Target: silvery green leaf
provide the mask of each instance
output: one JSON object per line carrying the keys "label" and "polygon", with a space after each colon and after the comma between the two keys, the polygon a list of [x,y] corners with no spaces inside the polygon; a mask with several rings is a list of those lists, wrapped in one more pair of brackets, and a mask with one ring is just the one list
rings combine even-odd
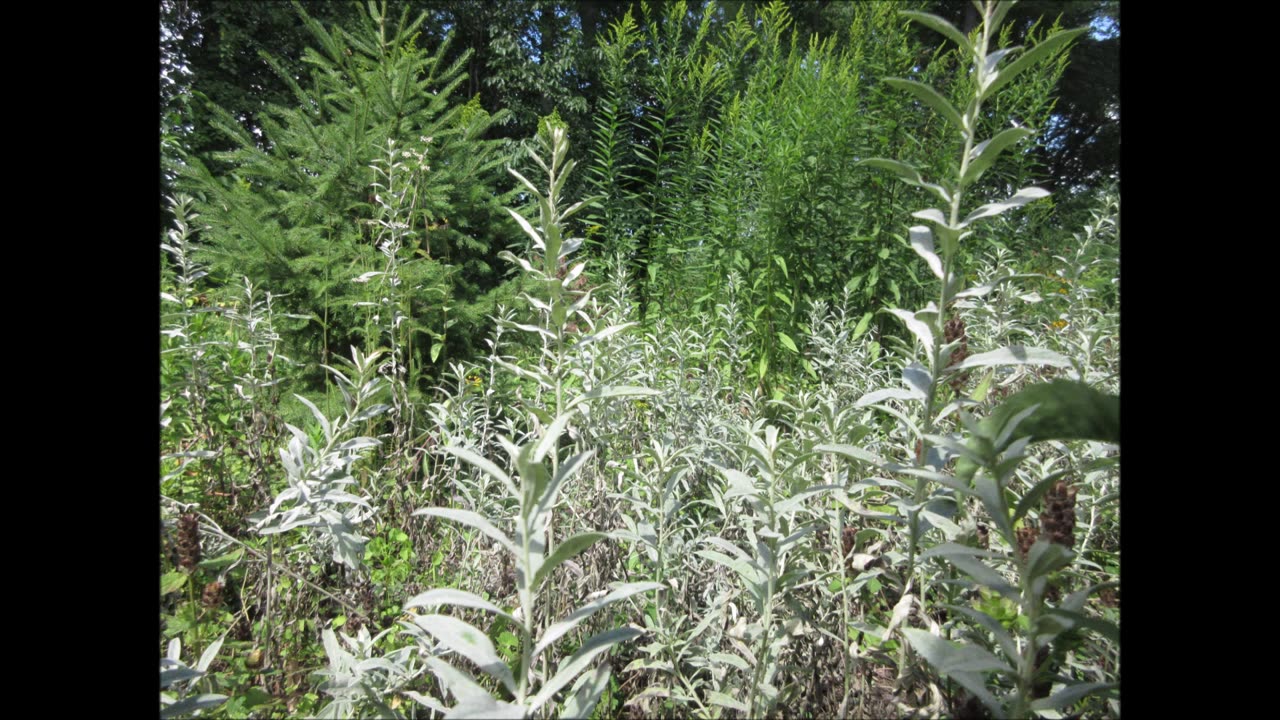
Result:
{"label": "silvery green leaf", "polygon": [[485,458],[466,448],[452,445],[443,448],[444,451],[474,466],[499,481],[508,491],[513,496],[518,496],[518,491],[512,479],[492,462]]}
{"label": "silvery green leaf", "polygon": [[204,673],[185,667],[179,667],[160,671],[160,689],[166,688],[176,683],[196,678],[202,677]]}
{"label": "silvery green leaf", "polygon": [[379,271],[370,271],[364,273],[357,277],[352,279],[353,282],[360,283],[366,283],[374,277],[386,274],[385,272]]}
{"label": "silvery green leaf", "polygon": [[611,671],[608,662],[600,664],[592,673],[580,676],[571,689],[571,697],[560,707],[559,718],[589,718],[594,708],[604,691],[608,687]]}
{"label": "silvery green leaf", "polygon": [[453,695],[456,703],[492,699],[490,693],[482,687],[467,673],[436,657],[426,657],[425,663],[444,688]]}
{"label": "silvery green leaf", "polygon": [[961,644],[946,640],[921,629],[906,628],[903,631],[912,647],[922,655],[939,671],[949,675],[955,673],[977,673],[995,671],[1013,673],[1012,669],[1006,663],[979,646],[971,644]]}
{"label": "silvery green leaf", "polygon": [[534,248],[540,250],[546,250],[545,242],[542,237],[525,218],[514,210],[507,208],[507,210],[520,226],[533,241]]}
{"label": "silvery green leaf", "polygon": [[723,494],[726,500],[741,496],[754,497],[758,494],[754,482],[744,473],[736,469],[714,466],[725,478],[729,485],[729,489]]}
{"label": "silvery green leaf", "polygon": [[1026,128],[1015,127],[1003,130],[990,139],[982,143],[975,149],[973,158],[966,169],[963,182],[967,185],[976,182],[982,175],[999,157],[1004,150],[1023,139],[1035,135],[1034,131]]}
{"label": "silvery green leaf", "polygon": [[964,135],[968,132],[965,123],[959,111],[932,87],[916,81],[897,78],[885,78],[884,83],[911,93],[918,100],[938,113]]}
{"label": "silvery green leaf", "polygon": [[1069,549],[1059,544],[1050,542],[1042,537],[1037,540],[1028,553],[1026,573],[1032,577],[1044,576],[1068,566],[1074,557],[1074,553]]}
{"label": "silvery green leaf", "polygon": [[941,259],[935,254],[931,230],[925,226],[914,226],[909,229],[911,248],[925,260],[930,269],[937,278],[943,279],[944,275]]}
{"label": "silvery green leaf", "polygon": [[1020,365],[1037,365],[1072,368],[1071,360],[1054,351],[1042,348],[1014,345],[971,356],[950,367],[954,370],[962,370],[974,368]]}
{"label": "silvery green leaf", "polygon": [[468,700],[454,706],[445,717],[448,720],[519,720],[525,717],[525,709],[521,706],[490,698]]}
{"label": "silvery green leaf", "polygon": [[984,94],[988,96],[995,92],[1027,68],[1043,59],[1089,29],[1085,27],[1071,30],[1061,31],[1046,38],[1000,71],[998,78],[989,85]]}
{"label": "silvery green leaf", "polygon": [[1032,201],[1049,196],[1049,192],[1037,187],[1030,187],[1022,189],[1006,200],[981,206],[964,219],[960,224],[960,228],[966,227],[973,222],[979,219],[998,215],[1010,209],[1024,205]]}
{"label": "silvery green leaf", "polygon": [[927,353],[932,354],[934,345],[934,340],[932,330],[928,324],[917,318],[927,311],[920,311],[913,313],[909,311],[896,308],[891,308],[886,311],[902,320],[907,327],[921,343]]}
{"label": "silvery green leaf", "polygon": [[494,526],[482,516],[472,511],[444,508],[425,508],[412,513],[412,515],[425,515],[441,517],[465,524],[475,528],[499,543],[514,555],[518,554],[515,544],[500,530]]}
{"label": "silvery green leaf", "polygon": [[514,695],[517,691],[516,684],[509,668],[496,652],[492,643],[484,632],[465,622],[450,616],[434,614],[414,616],[413,622],[435,638],[447,648],[465,657],[486,673],[498,680]]}
{"label": "silvery green leaf", "polygon": [[[508,168],[508,172],[519,180],[538,200],[542,200],[542,195],[535,185],[528,180],[516,170]],[[534,156],[534,159],[541,163],[541,161]]]}
{"label": "silvery green leaf", "polygon": [[[594,454],[595,450],[588,450],[570,458],[561,464],[556,473],[550,480],[543,491],[534,511],[534,516],[542,516],[553,508],[557,500],[559,491],[567,480],[575,475],[579,470]],[[543,467],[540,463],[537,467]]]}
{"label": "silvery green leaf", "polygon": [[582,340],[582,344],[598,342],[606,339],[611,336],[638,324],[635,322],[627,322],[620,324],[610,326],[594,334],[588,336]]}
{"label": "silvery green leaf", "polygon": [[736,655],[728,653],[715,652],[708,655],[708,659],[714,662],[730,665],[738,669],[746,671],[752,669],[747,661]]}
{"label": "silvery green leaf", "polygon": [[1030,704],[1030,709],[1039,711],[1066,708],[1086,696],[1119,688],[1119,683],[1081,683],[1069,686],[1047,698],[1042,698],[1034,701]]}
{"label": "silvery green leaf", "polygon": [[227,700],[229,696],[218,694],[204,694],[196,696],[185,698],[161,710],[160,718],[173,718],[191,714],[197,711],[217,707]]}
{"label": "silvery green leaf", "polygon": [[935,527],[941,530],[946,540],[950,541],[962,533],[961,528],[949,519],[943,516],[928,510],[921,510],[921,517]]}
{"label": "silvery green leaf", "polygon": [[585,670],[596,657],[616,644],[630,640],[644,633],[635,627],[621,627],[599,633],[588,640],[568,659],[559,665],[555,674],[542,687],[529,703],[528,712],[534,713],[551,699],[563,687]]}
{"label": "silvery green leaf", "polygon": [[917,362],[913,362],[903,369],[902,378],[907,387],[918,393],[921,398],[925,397],[933,380],[927,368]]}
{"label": "silvery green leaf", "polygon": [[557,446],[566,426],[574,413],[572,409],[556,417],[546,428],[541,438],[534,449],[531,459],[533,463],[541,463],[550,451]]}
{"label": "silvery green leaf", "polygon": [[846,444],[824,444],[813,447],[815,452],[836,454],[846,458],[861,461],[872,465],[878,467],[884,464],[884,461],[873,453],[861,448]]}
{"label": "silvery green leaf", "polygon": [[886,388],[867,393],[860,397],[854,406],[857,407],[864,407],[881,402],[886,399],[919,400],[924,400],[926,396],[912,389]]}
{"label": "silvery green leaf", "polygon": [[722,565],[740,575],[748,585],[754,587],[763,585],[766,574],[752,563],[729,557],[719,552],[708,550],[696,550],[695,554]]}
{"label": "silvery green leaf", "polygon": [[568,405],[570,409],[580,404],[592,400],[613,397],[654,396],[663,394],[659,391],[637,386],[619,386],[605,385],[595,387],[583,394],[573,399]]}
{"label": "silvery green leaf", "polygon": [[339,444],[335,447],[336,450],[350,452],[381,446],[381,441],[377,439],[369,437],[356,437],[343,442]]}
{"label": "silvery green leaf", "polygon": [[542,584],[559,565],[575,557],[596,542],[606,537],[606,533],[598,532],[587,532],[577,534],[566,539],[557,544],[555,548],[536,571],[531,584],[532,592],[537,593]]}
{"label": "silvery green leaf", "polygon": [[895,605],[888,625],[881,636],[881,640],[887,641],[890,637],[894,629],[898,627],[910,614],[915,601],[914,594],[908,593],[903,595]]}
{"label": "silvery green leaf", "polygon": [[560,639],[564,634],[571,630],[584,620],[605,606],[639,593],[661,589],[663,585],[656,582],[638,582],[621,584],[606,596],[587,603],[581,606],[568,616],[550,625],[543,634],[534,649],[533,655],[534,659],[544,650]]}
{"label": "silvery green leaf", "polygon": [[196,666],[196,670],[202,673],[206,672],[216,657],[222,646],[226,636],[224,635],[209,645],[202,654]]}
{"label": "silvery green leaf", "polygon": [[437,588],[417,595],[404,603],[404,609],[415,607],[433,608],[439,605],[449,605],[481,609],[501,615],[515,621],[511,615],[492,603],[472,593],[461,590],[446,588]]}
{"label": "silvery green leaf", "polygon": [[965,615],[980,625],[995,637],[1003,652],[1009,657],[1018,657],[1020,653],[1016,642],[1007,630],[1001,625],[1000,621],[984,613],[973,608],[954,605],[943,605],[948,609]]}
{"label": "silvery green leaf", "polygon": [[332,442],[333,438],[333,430],[328,420],[318,408],[311,401],[300,395],[295,394],[295,397],[299,399],[304,405],[308,407],[321,426],[324,432],[327,441]]}
{"label": "silvery green leaf", "polygon": [[938,16],[924,12],[900,10],[899,15],[915,21],[937,31],[954,42],[968,54],[973,54],[974,48],[967,37],[946,20]]}
{"label": "silvery green leaf", "polygon": [[713,704],[732,709],[745,714],[750,713],[750,708],[744,703],[724,693],[710,689],[707,694],[707,699]]}
{"label": "silvery green leaf", "polygon": [[447,714],[448,710],[444,705],[434,698],[411,690],[401,691],[411,699],[441,715]]}
{"label": "silvery green leaf", "polygon": [[947,189],[939,185],[925,182],[918,171],[910,165],[894,160],[879,158],[875,158],[860,161],[855,165],[866,165],[888,170],[894,173],[907,183],[932,190],[945,204],[950,204],[952,199],[951,194]]}
{"label": "silvery green leaf", "polygon": [[179,304],[182,304],[182,302],[172,294],[164,292],[160,292],[160,299]]}

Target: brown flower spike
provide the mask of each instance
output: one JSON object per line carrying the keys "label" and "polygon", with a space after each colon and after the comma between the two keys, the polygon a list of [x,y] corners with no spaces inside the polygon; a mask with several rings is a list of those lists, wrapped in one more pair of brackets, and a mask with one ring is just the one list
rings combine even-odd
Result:
{"label": "brown flower spike", "polygon": [[180,516],[177,523],[177,542],[178,565],[189,572],[194,572],[197,565],[201,560],[200,540],[197,516],[193,513],[187,513]]}

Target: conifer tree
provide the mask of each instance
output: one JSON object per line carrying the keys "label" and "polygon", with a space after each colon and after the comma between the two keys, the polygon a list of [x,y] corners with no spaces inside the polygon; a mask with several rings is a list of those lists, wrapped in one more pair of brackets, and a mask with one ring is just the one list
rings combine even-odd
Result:
{"label": "conifer tree", "polygon": [[[376,347],[379,334],[372,330],[370,286],[352,281],[365,273],[382,270],[386,260],[378,248],[377,220],[393,210],[396,222],[405,223],[401,270],[412,296],[407,332],[466,343],[493,305],[484,295],[500,285],[496,259],[505,231],[502,207],[510,195],[499,188],[504,159],[499,143],[482,138],[503,113],[490,114],[477,103],[454,100],[467,54],[446,67],[447,41],[431,52],[419,45],[425,13],[410,22],[407,8],[395,18],[371,2],[351,28],[324,26],[296,7],[314,40],[303,56],[310,73],[296,78],[266,52],[264,56],[294,93],[291,106],[272,105],[260,116],[264,143],[251,136],[227,110],[211,106],[214,126],[236,142],[238,149],[213,156],[232,169],[217,176],[196,159],[187,167],[183,181],[201,200],[212,275],[229,281],[244,275],[281,297],[283,309],[304,318],[292,338],[296,355],[324,363],[350,346]],[[377,193],[375,163],[387,156],[389,141],[416,164],[412,184],[389,197]],[[421,353],[430,353],[431,342],[421,342]]]}

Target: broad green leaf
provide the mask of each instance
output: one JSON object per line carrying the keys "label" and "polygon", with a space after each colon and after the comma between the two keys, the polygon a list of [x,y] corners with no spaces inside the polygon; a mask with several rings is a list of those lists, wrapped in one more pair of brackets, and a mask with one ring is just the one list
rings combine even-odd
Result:
{"label": "broad green leaf", "polygon": [[536,594],[543,583],[554,569],[564,562],[576,556],[599,540],[607,537],[607,533],[597,532],[586,532],[577,534],[561,541],[534,574],[532,585],[532,591]]}
{"label": "broad green leaf", "polygon": [[492,643],[483,631],[459,619],[443,615],[415,615],[412,621],[446,647],[473,662],[479,669],[498,680],[514,695],[517,691],[516,685],[509,668],[496,652]]}
{"label": "broad green leaf", "polygon": [[591,662],[599,655],[619,643],[630,640],[643,634],[642,630],[632,627],[621,627],[605,631],[594,636],[588,640],[568,659],[559,665],[555,674],[542,687],[529,703],[528,710],[530,714],[534,713],[551,699],[563,687],[588,668]]}
{"label": "broad green leaf", "polygon": [[470,592],[449,588],[437,588],[417,595],[404,603],[404,609],[416,607],[431,608],[441,605],[449,605],[481,609],[501,615],[508,618],[514,622],[518,622],[515,618],[494,604]]}
{"label": "broad green leaf", "polygon": [[1077,28],[1077,29],[1062,31],[1048,37],[1043,40],[1000,71],[997,79],[989,85],[983,93],[984,98],[990,96],[1023,71],[1046,57],[1087,30],[1089,28]]}
{"label": "broad green leaf", "polygon": [[183,572],[175,570],[164,574],[161,579],[161,596],[180,590],[188,581],[188,576]]}
{"label": "broad green leaf", "polygon": [[904,628],[902,632],[906,636],[912,647],[940,672],[948,674],[998,671],[1012,674],[1012,669],[1006,663],[979,646],[971,644],[962,644],[946,640],[921,629]]}
{"label": "broad green leaf", "polygon": [[491,524],[482,516],[472,511],[446,508],[426,508],[415,511],[412,515],[424,515],[440,517],[462,523],[475,528],[499,543],[514,555],[518,555],[516,546],[503,532]]}
{"label": "broad green leaf", "polygon": [[778,331],[777,334],[780,343],[790,351],[795,354],[799,354],[799,350],[793,339],[785,333]]}
{"label": "broad green leaf", "polygon": [[938,16],[923,12],[900,10],[898,14],[935,30],[954,42],[965,51],[966,55],[972,55],[975,50],[966,36],[946,20]]}
{"label": "broad green leaf", "polygon": [[871,321],[874,316],[874,311],[866,311],[859,321],[852,334],[851,339],[855,340],[865,334],[869,327]]}
{"label": "broad green leaf", "polygon": [[998,133],[992,138],[978,145],[974,150],[969,164],[966,169],[963,179],[964,185],[969,185],[977,181],[982,175],[999,157],[1004,150],[1023,139],[1035,135],[1034,131],[1026,128],[1008,128]]}
{"label": "broad green leaf", "polygon": [[571,614],[549,626],[541,637],[533,652],[533,658],[537,658],[539,654],[584,620],[605,606],[639,593],[662,589],[664,585],[654,582],[637,582],[620,585],[606,596],[587,603],[579,607]]}
{"label": "broad green leaf", "polygon": [[981,424],[989,432],[1002,428],[1016,415],[1036,405],[1034,412],[1019,423],[1013,434],[1018,437],[1030,437],[1032,442],[1047,440],[1093,440],[1112,443],[1120,443],[1119,397],[1103,393],[1082,383],[1059,379],[1052,382],[1030,385],[1007,399]]}
{"label": "broad green leaf", "polygon": [[909,92],[923,103],[937,112],[957,129],[963,135],[967,134],[964,121],[959,111],[933,88],[917,81],[895,78],[888,78],[883,81],[889,85]]}

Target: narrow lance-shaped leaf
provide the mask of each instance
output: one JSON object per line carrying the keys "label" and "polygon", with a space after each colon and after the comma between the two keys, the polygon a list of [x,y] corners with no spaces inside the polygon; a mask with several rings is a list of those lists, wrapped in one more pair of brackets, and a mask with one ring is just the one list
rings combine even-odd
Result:
{"label": "narrow lance-shaped leaf", "polygon": [[482,516],[472,511],[448,508],[427,508],[414,511],[412,515],[426,515],[440,517],[462,523],[475,528],[484,534],[498,542],[506,549],[514,554],[518,554],[514,543],[500,530]]}
{"label": "narrow lance-shaped leaf", "polygon": [[643,634],[642,630],[632,627],[621,627],[599,633],[588,640],[568,659],[559,665],[555,674],[542,687],[529,704],[528,711],[534,713],[551,699],[563,687],[588,668],[590,664],[596,657],[616,644],[630,640]]}
{"label": "narrow lance-shaped leaf", "polygon": [[553,570],[558,566],[568,560],[572,559],[598,541],[606,537],[607,533],[597,532],[586,532],[577,534],[561,541],[534,574],[532,585],[532,590],[535,594]]}
{"label": "narrow lance-shaped leaf", "polygon": [[997,79],[990,84],[983,93],[984,98],[990,96],[1026,69],[1085,32],[1089,28],[1078,28],[1073,30],[1061,31],[1043,40],[1030,50],[1026,52],[999,72]]}
{"label": "narrow lance-shaped leaf", "polygon": [[899,10],[899,15],[917,22],[937,31],[954,42],[969,55],[973,55],[974,49],[966,36],[945,19],[932,14],[922,12]]}
{"label": "narrow lance-shaped leaf", "polygon": [[414,616],[414,623],[433,636],[446,647],[468,659],[483,671],[501,682],[514,695],[517,689],[509,667],[497,654],[492,643],[483,631],[459,619],[443,615],[434,614]]}
{"label": "narrow lance-shaped leaf", "polygon": [[969,185],[977,181],[982,175],[999,157],[1004,150],[1025,138],[1036,134],[1032,130],[1025,128],[1007,128],[988,140],[980,144],[974,149],[972,158],[966,170],[963,180],[965,185]]}
{"label": "narrow lance-shaped leaf", "polygon": [[662,589],[664,585],[654,582],[638,582],[621,585],[604,597],[585,604],[566,617],[550,625],[541,637],[533,652],[533,657],[537,658],[540,653],[550,646],[583,621],[605,606],[639,593]]}
{"label": "narrow lance-shaped leaf", "polygon": [[967,135],[968,131],[960,112],[947,100],[931,87],[917,81],[895,78],[888,78],[883,81],[892,86],[908,91],[923,103],[937,112],[960,132],[962,136]]}

